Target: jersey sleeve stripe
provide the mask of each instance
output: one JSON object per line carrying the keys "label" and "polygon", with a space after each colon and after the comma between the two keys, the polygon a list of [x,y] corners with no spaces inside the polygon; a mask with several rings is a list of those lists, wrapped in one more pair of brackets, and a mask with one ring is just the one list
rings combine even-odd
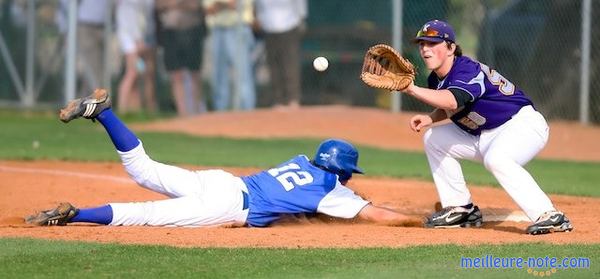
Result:
{"label": "jersey sleeve stripe", "polygon": [[463,88],[456,86],[450,86],[446,89],[457,89],[466,93],[470,95],[471,97],[471,101],[474,101],[475,99],[474,95],[467,90]]}

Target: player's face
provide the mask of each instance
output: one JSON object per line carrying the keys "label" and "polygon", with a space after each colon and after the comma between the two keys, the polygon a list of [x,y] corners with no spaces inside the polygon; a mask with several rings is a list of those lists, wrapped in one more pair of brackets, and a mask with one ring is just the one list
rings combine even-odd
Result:
{"label": "player's face", "polygon": [[439,42],[419,41],[419,47],[420,55],[428,69],[437,73],[439,71],[448,64],[449,59],[453,56],[453,49],[448,47],[445,42]]}

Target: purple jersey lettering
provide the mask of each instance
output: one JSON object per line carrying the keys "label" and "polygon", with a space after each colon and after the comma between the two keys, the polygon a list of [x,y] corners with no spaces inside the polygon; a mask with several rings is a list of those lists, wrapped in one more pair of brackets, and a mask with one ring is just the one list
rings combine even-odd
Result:
{"label": "purple jersey lettering", "polygon": [[464,56],[460,56],[455,59],[453,66],[446,78],[439,80],[433,71],[428,78],[428,84],[429,88],[438,90],[445,89],[452,89],[461,90],[471,95],[471,100],[463,107],[451,112],[450,119],[458,126],[462,129],[474,135],[479,135],[482,130],[488,130],[498,127],[506,122],[523,107],[532,104],[530,100],[524,93],[496,71],[483,64]]}

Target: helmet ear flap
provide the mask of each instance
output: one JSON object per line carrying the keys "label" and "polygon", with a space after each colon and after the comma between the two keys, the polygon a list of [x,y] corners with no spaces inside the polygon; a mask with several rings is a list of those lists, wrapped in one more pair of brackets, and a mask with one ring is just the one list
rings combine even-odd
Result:
{"label": "helmet ear flap", "polygon": [[338,173],[339,180],[342,181],[347,181],[351,179],[352,177],[352,173],[342,172],[340,173]]}

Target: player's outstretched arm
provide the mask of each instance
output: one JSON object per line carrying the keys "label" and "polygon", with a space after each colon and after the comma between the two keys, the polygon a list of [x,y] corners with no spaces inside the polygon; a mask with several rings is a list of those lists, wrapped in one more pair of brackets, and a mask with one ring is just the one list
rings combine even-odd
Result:
{"label": "player's outstretched arm", "polygon": [[422,221],[405,215],[390,209],[370,204],[366,206],[358,213],[358,217],[363,220],[369,221],[377,224],[391,226],[422,226]]}
{"label": "player's outstretched arm", "polygon": [[458,106],[456,99],[452,93],[448,89],[436,90],[417,86],[413,83],[403,92],[414,97],[422,102],[437,108],[447,110],[455,110]]}

